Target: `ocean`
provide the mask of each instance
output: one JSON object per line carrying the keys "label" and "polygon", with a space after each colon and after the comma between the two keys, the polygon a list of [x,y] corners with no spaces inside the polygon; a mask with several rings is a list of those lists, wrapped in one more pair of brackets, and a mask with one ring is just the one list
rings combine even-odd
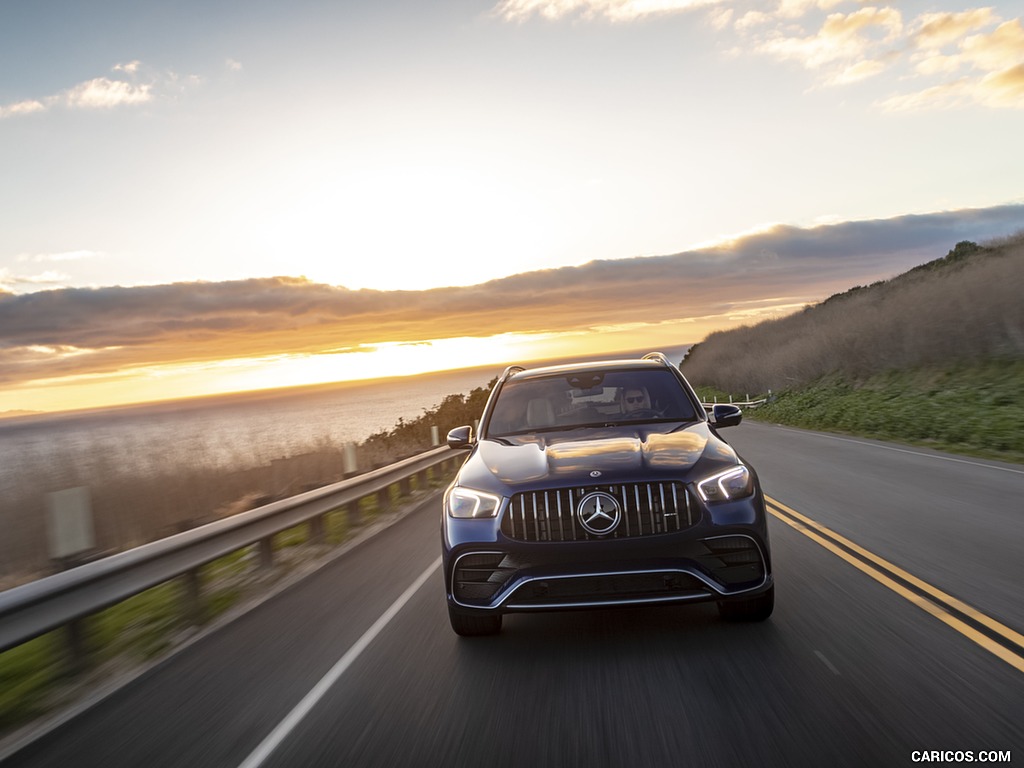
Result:
{"label": "ocean", "polygon": [[[358,442],[379,431],[388,430],[400,419],[412,420],[437,405],[450,393],[468,394],[473,388],[484,387],[505,368],[495,365],[393,378],[231,394],[76,412],[0,419],[0,491],[9,474],[31,472],[32,462],[65,462],[80,454],[104,457],[108,461],[158,466],[167,453],[199,455],[214,465],[251,461],[259,465],[317,444]],[[689,346],[661,350],[677,364]],[[574,359],[601,359],[602,355]]]}

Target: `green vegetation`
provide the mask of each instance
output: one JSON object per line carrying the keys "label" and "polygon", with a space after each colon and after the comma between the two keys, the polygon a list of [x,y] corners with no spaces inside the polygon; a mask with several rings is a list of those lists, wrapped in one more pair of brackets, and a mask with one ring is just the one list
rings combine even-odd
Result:
{"label": "green vegetation", "polygon": [[766,405],[745,411],[748,418],[816,430],[837,432],[919,445],[952,452],[1008,461],[1024,462],[1024,361],[994,361],[990,363],[944,370],[922,369],[911,371],[893,371],[872,377],[860,383],[852,383],[839,377],[826,377],[807,387],[778,393]]}
{"label": "green vegetation", "polygon": [[[99,667],[117,657],[136,663],[155,657],[170,645],[173,634],[184,626],[179,584],[170,582],[145,591],[90,618],[82,624],[82,642],[93,656],[90,664]],[[59,704],[72,688],[67,645],[67,629],[59,629],[0,654],[0,730],[19,725]],[[213,605],[220,611],[227,605],[219,594]]]}
{"label": "green vegetation", "polygon": [[717,334],[691,349],[681,368],[706,400],[728,401],[727,393],[773,393],[769,403],[746,414],[751,418],[822,431],[832,431],[928,446],[947,451],[1011,461],[1024,461],[1024,301],[1024,239],[1024,234],[985,245],[962,241],[947,254],[897,277],[865,287],[858,286],[788,317]]}
{"label": "green vegetation", "polygon": [[60,669],[55,660],[58,656],[60,645],[58,633],[53,632],[0,654],[0,732],[47,711],[47,698],[59,679]]}
{"label": "green vegetation", "polygon": [[[209,623],[247,597],[258,592],[296,566],[323,554],[311,541],[310,527],[304,523],[274,536],[275,562],[281,565],[270,575],[258,571],[258,544],[239,550],[206,565],[200,571],[201,617],[187,615],[187,593],[189,588],[186,577],[158,585],[84,620],[81,638],[88,656],[87,669],[71,675],[67,629],[59,629],[0,654],[0,733],[19,726],[75,697],[92,683],[100,680],[109,666],[130,667],[158,657],[195,628],[192,622]],[[347,510],[336,510],[326,516],[323,532],[327,549],[348,539],[357,528]],[[359,521],[371,521],[384,511],[376,494],[358,500],[356,512]],[[398,485],[388,488],[386,506],[395,506],[403,501]],[[443,478],[436,477],[417,490],[442,484]]]}
{"label": "green vegetation", "polygon": [[491,389],[498,380],[494,379],[486,386],[473,389],[468,395],[456,394],[447,395],[440,404],[431,409],[425,409],[423,415],[410,421],[399,419],[398,423],[390,430],[373,434],[364,441],[361,447],[368,455],[379,458],[379,463],[389,463],[398,457],[418,454],[431,447],[431,426],[437,426],[442,444],[448,430],[458,426],[474,424],[482,413]]}

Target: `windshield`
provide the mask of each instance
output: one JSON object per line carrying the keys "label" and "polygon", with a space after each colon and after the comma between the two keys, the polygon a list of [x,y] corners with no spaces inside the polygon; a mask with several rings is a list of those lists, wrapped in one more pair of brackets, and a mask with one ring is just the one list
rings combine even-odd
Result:
{"label": "windshield", "polygon": [[499,436],[568,428],[625,424],[643,421],[695,421],[696,417],[693,406],[675,375],[668,369],[651,370],[585,371],[571,374],[509,381],[502,387],[492,412],[487,430],[488,436]]}

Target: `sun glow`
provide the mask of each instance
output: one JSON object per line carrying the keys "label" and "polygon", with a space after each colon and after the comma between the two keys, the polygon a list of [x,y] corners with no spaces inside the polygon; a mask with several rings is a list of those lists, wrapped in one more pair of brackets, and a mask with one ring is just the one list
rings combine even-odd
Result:
{"label": "sun glow", "polygon": [[586,356],[630,350],[662,351],[702,340],[709,332],[767,316],[782,316],[805,306],[791,301],[759,307],[730,307],[722,314],[662,321],[625,323],[567,331],[539,333],[507,333],[484,337],[467,337],[367,344],[315,353],[289,353],[186,363],[125,367],[109,373],[80,374],[32,381],[0,390],[0,412],[57,411],[94,408],[216,394],[422,374],[431,372],[493,365],[498,369],[511,364]]}
{"label": "sun glow", "polygon": [[[354,289],[383,287],[382,276],[389,290],[420,290],[433,287],[475,284],[506,275],[512,263],[516,271],[544,265],[557,223],[552,212],[538,197],[534,182],[514,172],[476,169],[471,159],[455,157],[448,164],[426,165],[413,159],[407,163],[329,173],[323,167],[323,159],[318,156],[305,173],[294,179],[295,170],[282,170],[277,190],[269,193],[262,187],[251,192],[270,213],[255,230],[242,212],[236,226],[226,227],[234,239],[224,247],[255,252],[300,254],[303,275],[312,280]],[[399,262],[401,267],[382,274],[380,265]],[[530,221],[530,227],[514,225],[520,221]]]}
{"label": "sun glow", "polygon": [[582,346],[578,334],[518,334],[511,333],[483,338],[470,337],[397,343],[382,343],[341,350],[329,350],[316,354],[285,354],[195,363],[141,366],[106,374],[83,374],[30,382],[22,387],[11,387],[0,393],[0,414],[5,411],[61,411],[173,399],[185,396],[195,396],[407,375],[492,364],[503,365],[540,355],[562,336],[573,336],[577,347]]}

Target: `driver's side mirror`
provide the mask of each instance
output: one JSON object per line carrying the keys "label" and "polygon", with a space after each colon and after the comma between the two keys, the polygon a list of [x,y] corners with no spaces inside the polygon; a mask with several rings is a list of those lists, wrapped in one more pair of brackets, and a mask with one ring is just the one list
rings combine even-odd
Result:
{"label": "driver's side mirror", "polygon": [[742,410],[737,406],[729,404],[715,404],[712,408],[711,416],[713,425],[717,428],[735,426],[741,423],[742,417]]}
{"label": "driver's side mirror", "polygon": [[473,433],[473,428],[470,426],[462,426],[452,429],[447,435],[447,444],[450,449],[462,449],[471,447],[475,441]]}

